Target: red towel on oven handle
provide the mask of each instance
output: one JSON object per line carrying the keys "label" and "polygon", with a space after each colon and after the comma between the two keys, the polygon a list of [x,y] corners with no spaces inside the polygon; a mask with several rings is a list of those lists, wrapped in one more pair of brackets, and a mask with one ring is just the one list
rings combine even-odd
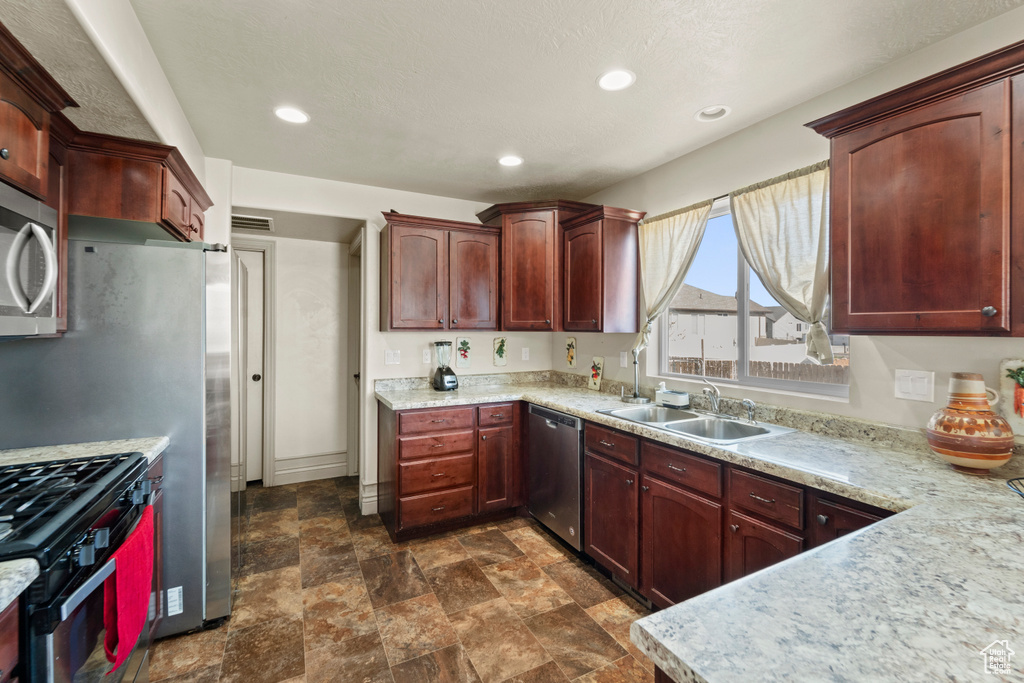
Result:
{"label": "red towel on oven handle", "polygon": [[154,531],[152,506],[146,506],[135,528],[122,545],[113,553],[116,563],[115,572],[106,579],[104,586],[104,624],[106,632],[104,646],[107,659],[114,664],[108,675],[122,665],[129,657],[147,621],[152,583],[152,576],[154,560]]}

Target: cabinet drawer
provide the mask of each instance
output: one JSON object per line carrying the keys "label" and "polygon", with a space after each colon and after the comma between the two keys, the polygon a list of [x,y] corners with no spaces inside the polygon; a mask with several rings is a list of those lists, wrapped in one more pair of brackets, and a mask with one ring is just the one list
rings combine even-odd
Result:
{"label": "cabinet drawer", "polygon": [[688,487],[719,499],[722,494],[722,465],[666,447],[646,442],[642,446],[642,466],[649,473]]}
{"label": "cabinet drawer", "polygon": [[511,425],[513,420],[513,413],[515,406],[513,403],[501,403],[484,405],[478,408],[478,425],[482,427]]}
{"label": "cabinet drawer", "polygon": [[473,485],[461,488],[400,498],[398,502],[399,528],[407,528],[425,525],[445,520],[471,515],[475,498]]}
{"label": "cabinet drawer", "polygon": [[632,465],[638,465],[638,438],[588,423],[585,427],[585,448],[589,451],[602,454]]}
{"label": "cabinet drawer", "polygon": [[803,529],[803,503],[804,493],[802,489],[772,481],[752,474],[736,470],[730,470],[729,500],[733,506],[757,513],[797,529]]}
{"label": "cabinet drawer", "polygon": [[405,435],[469,428],[474,425],[474,407],[464,407],[466,408],[431,410],[422,412],[406,413],[399,413],[399,433]]}
{"label": "cabinet drawer", "polygon": [[474,430],[463,431],[416,437],[399,438],[399,457],[403,460],[473,451],[475,443]]}
{"label": "cabinet drawer", "polygon": [[474,455],[470,454],[431,459],[399,464],[399,491],[401,495],[406,495],[460,486],[472,485],[474,481]]}

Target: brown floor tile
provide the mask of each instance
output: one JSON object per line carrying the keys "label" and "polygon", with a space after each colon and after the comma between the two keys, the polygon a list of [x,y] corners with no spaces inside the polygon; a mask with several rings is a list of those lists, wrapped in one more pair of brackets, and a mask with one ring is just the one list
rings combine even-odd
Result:
{"label": "brown floor tile", "polygon": [[568,559],[573,557],[572,553],[534,526],[529,526],[505,531],[506,536],[539,566],[543,566]]}
{"label": "brown floor tile", "polygon": [[493,529],[478,533],[458,537],[458,540],[479,565],[483,566],[508,560],[525,554],[499,530]]}
{"label": "brown floor tile", "polygon": [[276,683],[304,674],[303,628],[301,615],[283,617],[230,633],[225,651],[220,681],[244,683]]}
{"label": "brown floor tile", "polygon": [[377,632],[377,623],[361,575],[335,582],[327,583],[303,590],[305,648],[309,650],[323,647],[356,637]]}
{"label": "brown floor tile", "polygon": [[574,559],[555,563],[546,566],[542,569],[585,609],[623,594],[622,590],[592,567]]}
{"label": "brown floor tile", "polygon": [[452,534],[457,537],[479,534],[488,531],[496,530],[498,528],[496,524],[486,523],[482,524],[453,530]]}
{"label": "brown floor tile", "polygon": [[554,661],[549,661],[543,665],[534,669],[512,677],[502,683],[567,683],[569,680]]}
{"label": "brown floor tile", "polygon": [[241,576],[247,576],[258,573],[269,571],[299,564],[299,543],[297,537],[282,537],[274,539],[243,544],[242,549],[242,557]]}
{"label": "brown floor tile", "polygon": [[524,620],[529,628],[567,676],[573,679],[600,668],[626,656],[626,651],[577,604],[573,603]]}
{"label": "brown floor tile", "polygon": [[517,674],[531,670],[550,660],[549,655],[507,602],[503,598],[477,605],[448,616],[483,683],[497,683]]}
{"label": "brown floor tile", "polygon": [[294,486],[281,486],[277,487],[248,489],[253,492],[252,507],[254,513],[258,513],[273,510],[297,506],[297,495]]}
{"label": "brown floor tile", "polygon": [[460,643],[407,661],[392,667],[392,673],[396,683],[479,683],[480,679],[472,665],[465,650]]}
{"label": "brown floor tile", "polygon": [[351,544],[351,534],[347,524],[341,516],[316,517],[299,521],[299,534],[300,548],[315,548],[327,550],[336,549],[347,544]]}
{"label": "brown floor tile", "polygon": [[379,525],[365,529],[353,530],[352,535],[352,542],[356,553],[361,561],[369,558],[392,553],[405,546],[401,544],[395,545],[391,540],[386,529]]}
{"label": "brown floor tile", "polygon": [[283,537],[296,537],[299,531],[297,510],[293,508],[283,508],[253,514],[248,524],[246,538],[247,542],[263,541]]}
{"label": "brown floor tile", "polygon": [[517,517],[519,516],[497,523],[496,525],[499,530],[506,531],[522,528],[536,526],[536,521],[531,517]]}
{"label": "brown floor tile", "polygon": [[374,633],[368,635],[350,639],[338,644],[312,650],[306,653],[306,678],[308,683],[391,683],[392,679],[384,647],[378,634]]}
{"label": "brown floor tile", "polygon": [[150,653],[150,681],[158,681],[192,673],[215,666],[219,668],[223,656],[228,634],[226,629],[216,629],[180,636],[162,639],[155,643]]}
{"label": "brown floor tile", "polygon": [[458,643],[457,636],[435,596],[428,594],[379,609],[375,612],[378,626],[390,663],[394,665]]}
{"label": "brown floor tile", "polygon": [[328,549],[322,549],[314,547],[307,547],[302,549],[300,554],[301,560],[302,588],[308,588],[326,583],[360,576],[359,564],[351,544],[344,544]]}
{"label": "brown floor tile", "polygon": [[436,567],[469,559],[469,555],[456,538],[452,537],[441,537],[410,545],[411,549],[420,568],[425,572]]}
{"label": "brown floor tile", "polygon": [[[193,671],[177,676],[170,678],[160,679],[159,683],[217,683],[219,679],[221,667],[219,663],[217,665]],[[155,680],[150,678],[151,681]]]}
{"label": "brown floor tile", "polygon": [[500,597],[499,593],[481,570],[474,560],[468,559],[459,562],[440,566],[425,572],[426,578],[446,613],[450,614],[483,602],[489,601]]}
{"label": "brown floor tile", "polygon": [[490,581],[510,604],[520,617],[525,618],[573,602],[572,597],[567,593],[535,564],[529,557],[522,557],[512,560],[484,567],[483,572]]}
{"label": "brown floor tile", "polygon": [[375,514],[365,515],[359,514],[353,516],[349,523],[352,529],[355,530],[369,529],[383,526],[383,523],[379,515]]}
{"label": "brown floor tile", "polygon": [[376,557],[360,562],[360,566],[374,608],[378,608],[425,594],[430,592],[430,587],[416,563],[411,552],[406,549],[395,553]]}
{"label": "brown floor tile", "polygon": [[642,666],[631,656],[627,656],[577,679],[577,683],[654,683],[654,671],[649,671]]}
{"label": "brown floor tile", "polygon": [[630,627],[633,622],[648,615],[649,611],[634,600],[626,596],[622,596],[599,604],[587,609],[587,613],[642,665],[646,669],[653,672],[654,664],[630,640]]}
{"label": "brown floor tile", "polygon": [[229,630],[236,631],[265,621],[292,614],[301,614],[302,608],[301,575],[299,566],[294,566],[260,573],[240,578],[238,584],[238,596],[232,607],[231,617],[228,623]]}
{"label": "brown floor tile", "polygon": [[341,499],[336,489],[324,491],[318,491],[314,493],[299,493],[297,506],[299,519],[307,519],[326,516],[343,515]]}

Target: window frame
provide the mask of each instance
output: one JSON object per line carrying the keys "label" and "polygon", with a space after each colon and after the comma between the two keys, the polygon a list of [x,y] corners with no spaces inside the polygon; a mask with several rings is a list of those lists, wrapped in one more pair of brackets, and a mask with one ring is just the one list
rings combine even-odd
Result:
{"label": "window frame", "polygon": [[[742,251],[737,244],[737,292],[743,292],[743,297],[737,297],[737,371],[738,379],[708,378],[711,383],[753,388],[770,391],[819,395],[825,397],[849,398],[849,384],[835,384],[771,378],[754,377],[749,374],[750,351],[748,335],[749,331],[750,286],[751,268],[743,256]],[[657,369],[658,377],[696,381],[705,379],[700,375],[676,373],[668,371],[668,324],[664,321],[667,311],[657,319],[658,334]],[[727,196],[714,201],[708,220],[731,214],[730,200]]]}

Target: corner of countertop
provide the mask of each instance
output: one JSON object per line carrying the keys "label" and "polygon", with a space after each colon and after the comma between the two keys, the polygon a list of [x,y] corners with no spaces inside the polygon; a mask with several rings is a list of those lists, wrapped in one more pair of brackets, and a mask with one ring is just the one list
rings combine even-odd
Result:
{"label": "corner of countertop", "polygon": [[0,612],[6,609],[39,576],[40,570],[38,562],[34,559],[18,559],[0,562]]}

